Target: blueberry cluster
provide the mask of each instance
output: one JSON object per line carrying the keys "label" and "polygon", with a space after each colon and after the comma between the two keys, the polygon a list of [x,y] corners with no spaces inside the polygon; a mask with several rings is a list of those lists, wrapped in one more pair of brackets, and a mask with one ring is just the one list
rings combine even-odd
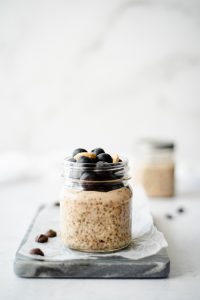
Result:
{"label": "blueberry cluster", "polygon": [[[89,152],[86,150],[82,148],[78,148],[73,151],[72,158],[71,158],[68,160],[72,162],[85,163],[95,163],[100,162],[113,163],[113,159],[111,155],[107,153],[101,148],[96,148],[92,150]],[[79,153],[80,155],[80,156],[78,155]]]}
{"label": "blueberry cluster", "polygon": [[118,180],[123,177],[124,173],[122,161],[117,154],[112,156],[104,151],[102,148],[95,148],[89,152],[85,149],[81,148],[77,148],[72,152],[72,157],[68,158],[68,161],[73,163],[71,169],[69,176],[71,179],[81,180],[82,187],[86,190],[96,190],[101,191],[110,190],[122,187],[124,185],[120,182],[105,182],[108,181],[114,181]]}

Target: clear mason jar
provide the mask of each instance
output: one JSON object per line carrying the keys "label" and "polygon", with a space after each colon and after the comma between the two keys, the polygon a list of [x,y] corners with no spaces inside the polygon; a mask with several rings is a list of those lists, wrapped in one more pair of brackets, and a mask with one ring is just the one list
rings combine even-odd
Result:
{"label": "clear mason jar", "polygon": [[[132,191],[128,183],[129,178],[128,171],[128,162],[126,159],[121,162],[113,164],[98,164],[98,168],[93,164],[71,162],[65,159],[64,166],[64,186],[61,198],[60,207],[61,238],[65,246],[81,251],[90,252],[110,252],[122,249],[129,245],[132,237],[131,232],[132,224]],[[95,175],[95,180],[79,180],[83,172],[93,172]]]}
{"label": "clear mason jar", "polygon": [[175,177],[174,179],[175,167],[174,152],[175,146],[173,142],[164,141],[150,140],[146,139],[138,142],[137,146],[137,162],[136,166],[137,178],[142,184],[146,192],[149,197],[171,197],[174,195],[175,187]]}

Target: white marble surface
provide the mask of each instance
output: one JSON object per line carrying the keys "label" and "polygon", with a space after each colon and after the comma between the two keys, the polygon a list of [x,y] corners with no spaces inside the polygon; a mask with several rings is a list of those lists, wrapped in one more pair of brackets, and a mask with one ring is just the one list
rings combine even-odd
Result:
{"label": "white marble surface", "polygon": [[1,0],[0,5],[0,97],[1,101],[0,118],[1,153],[8,150],[42,153],[59,150],[66,151],[67,147],[104,145],[109,151],[111,147],[120,151],[131,152],[134,138],[149,135],[173,138],[177,141],[179,155],[192,160],[199,159],[200,145],[198,137],[200,124],[200,38],[200,4],[199,0],[69,0],[29,0],[7,1]]}
{"label": "white marble surface", "polygon": [[[180,193],[174,200],[155,200],[150,202],[151,206],[157,225],[164,233],[169,243],[168,251],[171,261],[171,271],[169,279],[155,280],[80,280],[59,280],[54,279],[50,280],[26,279],[19,278],[14,275],[12,267],[14,255],[21,239],[24,234],[37,207],[40,203],[54,201],[57,192],[54,192],[49,182],[36,180],[13,184],[8,186],[1,186],[0,193],[0,198],[2,201],[0,213],[0,238],[1,242],[0,253],[0,299],[15,300],[56,299],[81,299],[85,300],[92,299],[128,299],[147,299],[194,300],[198,300],[200,296],[200,262],[199,258],[200,248],[200,193],[190,192]],[[182,205],[186,211],[184,215],[176,215],[176,209]],[[165,213],[172,213],[175,217],[172,221],[165,218]]]}

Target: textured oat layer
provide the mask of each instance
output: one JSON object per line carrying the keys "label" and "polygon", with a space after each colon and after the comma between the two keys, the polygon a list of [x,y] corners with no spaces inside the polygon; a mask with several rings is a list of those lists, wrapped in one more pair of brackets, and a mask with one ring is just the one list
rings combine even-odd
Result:
{"label": "textured oat layer", "polygon": [[166,163],[168,164],[150,164],[144,165],[142,169],[141,170],[142,178],[142,182],[146,191],[148,196],[153,197],[169,197],[174,195],[174,165],[170,163]]}
{"label": "textured oat layer", "polygon": [[107,192],[85,191],[81,191],[65,190],[61,203],[60,212],[61,210],[61,237],[65,245],[72,248],[85,251],[110,251],[125,247],[131,240],[131,202],[132,192],[127,186],[122,188]]}

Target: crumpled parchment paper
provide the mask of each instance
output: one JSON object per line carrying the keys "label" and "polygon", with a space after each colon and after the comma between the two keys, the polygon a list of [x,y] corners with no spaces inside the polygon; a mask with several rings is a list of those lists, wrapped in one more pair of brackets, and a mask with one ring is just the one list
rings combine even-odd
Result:
{"label": "crumpled parchment paper", "polygon": [[49,228],[56,230],[59,234],[59,208],[52,205],[49,205],[42,209],[36,219],[26,241],[19,250],[19,254],[33,258],[37,258],[29,253],[30,249],[39,247],[46,255],[43,257],[36,256],[39,259],[50,261],[60,261],[72,259],[79,259],[90,258],[90,259],[98,257],[116,256],[138,260],[155,254],[168,245],[164,235],[154,226],[147,199],[142,188],[140,187],[133,187],[133,209],[132,224],[133,240],[130,246],[122,250],[111,253],[87,253],[71,250],[67,248],[63,245],[59,235],[54,238],[50,238],[48,242],[43,244],[39,244],[35,242],[35,238],[38,234],[45,233]]}

